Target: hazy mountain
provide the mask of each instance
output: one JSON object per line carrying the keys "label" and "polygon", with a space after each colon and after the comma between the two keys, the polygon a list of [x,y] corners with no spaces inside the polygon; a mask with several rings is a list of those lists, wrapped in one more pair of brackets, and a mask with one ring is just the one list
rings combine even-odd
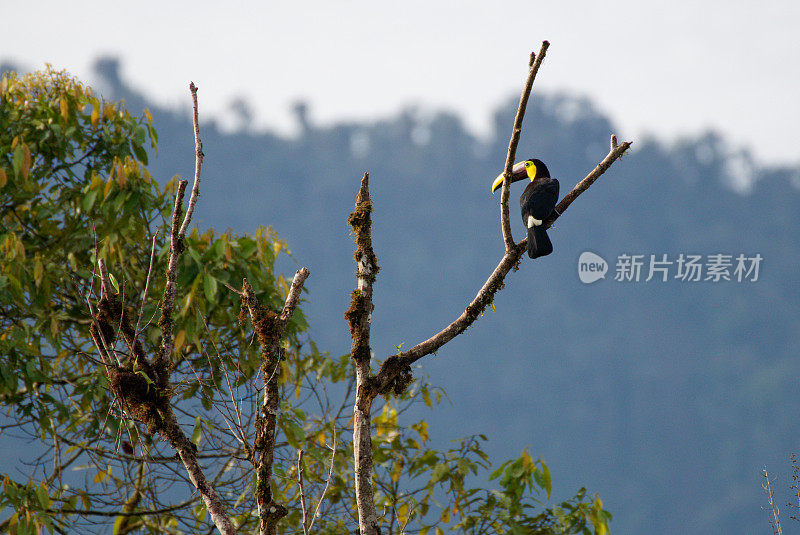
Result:
{"label": "hazy mountain", "polygon": [[[527,445],[551,465],[559,498],[581,485],[600,492],[617,533],[751,533],[768,531],[760,471],[765,464],[778,475],[779,505],[788,501],[789,453],[797,450],[800,426],[793,410],[799,403],[800,247],[794,227],[800,220],[799,169],[764,167],[711,131],[670,144],[654,139],[635,139],[634,148],[573,205],[550,233],[556,252],[534,262],[525,259],[489,312],[445,350],[422,361],[433,382],[444,387],[453,403],[428,416],[440,442],[469,433],[486,432],[495,458],[515,455]],[[205,162],[198,214],[201,225],[247,232],[260,225],[273,225],[290,245],[296,262],[311,269],[307,310],[317,344],[335,354],[347,353],[350,342],[343,314],[354,283],[353,246],[346,223],[362,173],[369,170],[374,204],[374,246],[382,268],[375,287],[374,351],[381,360],[403,342],[408,347],[438,331],[460,313],[500,259],[499,194],[491,196],[488,188],[503,166],[516,101],[511,99],[498,108],[490,140],[475,139],[456,115],[406,110],[394,116],[322,126],[315,124],[312,105],[296,105],[299,135],[289,138],[267,132],[224,133],[210,119],[201,117]],[[622,134],[590,101],[569,95],[536,93],[530,104],[518,155],[544,159],[565,194],[607,153],[610,133]],[[150,170],[160,179],[193,174],[193,138],[187,109],[158,108],[120,78],[117,60],[98,60],[98,85],[108,98],[125,98],[129,109],[151,108],[159,134],[159,153]],[[729,255],[762,256],[758,281],[689,282],[675,279],[677,264],[668,265],[670,279],[646,282],[651,254],[675,262],[680,255]],[[587,286],[577,278],[578,256],[586,250],[598,254],[609,263],[606,279]],[[617,258],[621,255],[644,255],[641,282],[615,282]],[[523,187],[512,188],[512,223],[517,240],[524,236],[515,201]],[[239,101],[233,109],[247,125],[247,103]]]}

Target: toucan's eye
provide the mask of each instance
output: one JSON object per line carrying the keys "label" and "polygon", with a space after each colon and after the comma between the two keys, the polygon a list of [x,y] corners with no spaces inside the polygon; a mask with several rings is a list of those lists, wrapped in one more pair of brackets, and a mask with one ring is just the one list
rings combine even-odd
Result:
{"label": "toucan's eye", "polygon": [[525,164],[526,172],[529,178],[533,181],[536,176],[537,172],[537,168],[534,162],[530,160],[529,160],[525,162]]}

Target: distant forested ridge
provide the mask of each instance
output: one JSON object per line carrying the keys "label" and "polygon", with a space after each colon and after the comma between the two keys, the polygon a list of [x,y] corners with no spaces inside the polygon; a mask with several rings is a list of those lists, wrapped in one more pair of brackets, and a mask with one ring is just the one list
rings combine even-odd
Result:
{"label": "distant forested ridge", "polygon": [[[425,372],[448,392],[452,405],[427,416],[453,433],[487,433],[495,454],[518,454],[524,446],[544,457],[566,490],[579,483],[599,492],[614,515],[612,529],[618,533],[754,533],[768,530],[759,470],[765,465],[782,478],[775,487],[789,489],[789,452],[798,452],[800,391],[795,384],[800,374],[800,242],[796,228],[800,220],[799,168],[763,166],[712,131],[669,143],[653,138],[635,139],[633,147],[549,232],[556,252],[535,262],[524,260],[494,304],[506,314],[488,313],[463,337],[425,363]],[[297,261],[311,270],[306,311],[318,347],[340,356],[350,349],[344,314],[353,285],[352,240],[346,222],[362,173],[369,170],[374,204],[374,246],[383,272],[375,288],[374,350],[380,359],[431,335],[430,325],[445,325],[457,316],[502,256],[498,195],[490,195],[490,182],[502,170],[516,95],[497,107],[491,137],[478,140],[454,113],[419,113],[413,108],[369,121],[316,125],[311,103],[295,106],[299,134],[292,137],[248,130],[226,133],[207,118],[202,126],[206,158],[197,217],[201,226],[251,231],[260,225],[272,225],[290,246]],[[543,159],[565,193],[605,156],[613,123],[587,99],[564,94],[533,94],[518,155]],[[160,180],[193,174],[194,150],[189,110],[159,107],[121,78],[118,60],[98,59],[96,84],[112,99],[124,98],[133,114],[148,106],[159,134],[159,152],[149,169]],[[615,260],[622,254],[649,255],[762,255],[758,281],[664,281],[614,282]],[[606,279],[584,286],[577,277],[577,259],[583,251],[593,251],[610,263]],[[515,201],[522,188],[512,188],[512,227],[518,240],[524,236]],[[417,323],[395,322],[413,310]]]}

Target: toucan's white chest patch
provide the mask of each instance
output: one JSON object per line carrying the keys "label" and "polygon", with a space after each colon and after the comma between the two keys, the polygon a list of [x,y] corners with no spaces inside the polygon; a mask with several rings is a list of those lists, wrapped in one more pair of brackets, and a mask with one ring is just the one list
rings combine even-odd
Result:
{"label": "toucan's white chest patch", "polygon": [[529,215],[527,219],[527,228],[531,228],[535,226],[540,226],[543,222],[544,221],[535,218],[531,215]]}

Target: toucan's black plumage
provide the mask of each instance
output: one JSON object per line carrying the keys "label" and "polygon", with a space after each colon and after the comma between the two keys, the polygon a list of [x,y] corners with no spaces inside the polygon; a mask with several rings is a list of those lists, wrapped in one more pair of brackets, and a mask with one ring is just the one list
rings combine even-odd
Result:
{"label": "toucan's black plumage", "polygon": [[[526,225],[528,242],[527,249],[529,257],[534,258],[550,254],[553,250],[552,244],[543,225],[544,221],[557,214],[555,207],[559,194],[559,184],[558,180],[551,178],[547,167],[540,159],[531,159],[513,165],[510,184],[527,178],[531,180],[520,197],[520,204],[523,221]],[[492,192],[502,186],[503,180],[502,173],[493,183]]]}

